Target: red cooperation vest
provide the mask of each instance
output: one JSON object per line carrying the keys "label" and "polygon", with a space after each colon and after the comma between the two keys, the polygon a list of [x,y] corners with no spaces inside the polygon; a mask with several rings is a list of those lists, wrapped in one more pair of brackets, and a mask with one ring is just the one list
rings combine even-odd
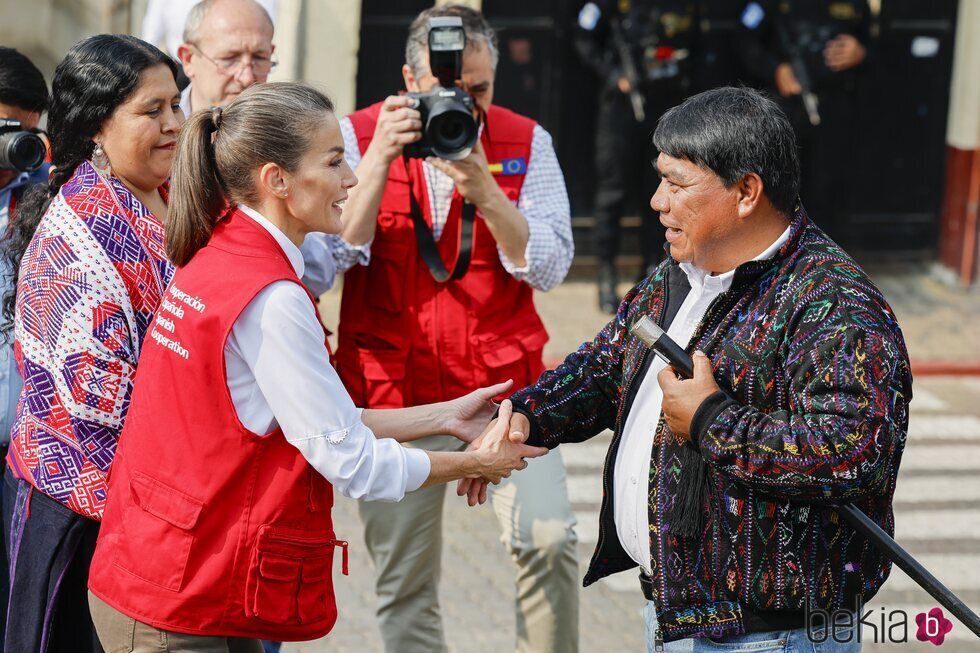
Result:
{"label": "red cooperation vest", "polygon": [[[413,228],[409,192],[414,194],[431,229],[432,219],[421,159],[410,160],[411,180],[407,174],[402,157],[392,162],[379,210],[369,266],[355,266],[345,274],[338,334],[337,369],[356,405],[373,408],[402,407],[452,399],[477,388],[513,378],[516,389],[532,383],[543,370],[542,350],[549,337],[534,307],[531,287],[508,274],[500,263],[497,244],[478,212],[474,221],[475,240],[469,269],[462,279],[436,283],[419,253]],[[491,105],[481,139],[489,164],[502,163],[494,178],[513,203],[518,200],[531,154],[532,133],[536,122],[505,109]],[[448,269],[452,269],[458,247],[463,200],[455,190],[448,218],[437,245]],[[349,115],[362,153],[370,146],[381,103]]]}
{"label": "red cooperation vest", "polygon": [[226,383],[224,352],[226,339],[239,314],[262,289],[279,279],[300,283],[281,248],[270,233],[238,210],[218,224],[208,244],[176,272],[143,345],[130,408],[110,474],[108,500],[89,579],[90,590],[122,613],[161,629],[192,634],[234,636],[281,640],[310,640],[326,634],[337,620],[331,572],[335,547],[347,545],[335,539],[331,517],[333,489],[286,440],[280,428],[263,437],[246,429],[238,419]]}

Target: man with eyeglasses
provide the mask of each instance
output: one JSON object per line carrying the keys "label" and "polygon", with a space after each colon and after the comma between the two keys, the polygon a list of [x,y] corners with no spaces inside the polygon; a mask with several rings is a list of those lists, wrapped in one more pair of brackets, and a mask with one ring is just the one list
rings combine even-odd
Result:
{"label": "man with eyeglasses", "polygon": [[255,83],[265,82],[276,63],[272,41],[274,32],[273,23],[265,9],[256,0],[204,0],[190,10],[184,27],[183,42],[178,49],[178,54],[185,73],[192,83],[182,93],[181,106],[188,117],[193,111],[216,106],[225,106],[247,87]]}
{"label": "man with eyeglasses", "polygon": [[[183,31],[189,13],[193,7],[201,2],[201,0],[148,0],[142,23],[140,38],[159,47],[179,62],[179,46],[184,42]],[[277,17],[279,0],[257,0],[267,12],[274,24]]]}

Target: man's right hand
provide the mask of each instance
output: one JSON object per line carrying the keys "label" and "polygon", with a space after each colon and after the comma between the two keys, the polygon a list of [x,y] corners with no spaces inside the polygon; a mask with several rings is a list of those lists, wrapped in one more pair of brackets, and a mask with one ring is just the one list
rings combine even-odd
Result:
{"label": "man's right hand", "polygon": [[480,475],[496,484],[503,478],[508,478],[513,470],[521,471],[528,466],[524,458],[534,458],[548,453],[548,448],[525,445],[523,438],[512,437],[511,421],[512,405],[509,399],[505,399],[501,404],[496,422],[490,430],[483,435],[481,444],[476,452],[481,468]]}
{"label": "man's right hand", "polygon": [[785,97],[799,95],[802,93],[802,88],[790,64],[785,62],[778,65],[775,72],[775,82],[778,92]]}
{"label": "man's right hand", "polygon": [[[525,415],[512,412],[512,407],[509,400],[505,400],[501,405],[499,416],[490,422],[484,433],[477,438],[469,445],[468,450],[479,450],[483,448],[486,438],[498,437],[504,433],[512,445],[519,445],[528,449],[541,451],[534,456],[547,454],[547,448],[529,447],[524,444],[530,432],[530,423]],[[468,506],[481,505],[486,502],[488,486],[492,480],[495,484],[500,480],[474,476],[460,479],[457,484],[457,495],[467,496]],[[504,408],[506,404],[506,413]]]}
{"label": "man's right hand", "polygon": [[415,100],[403,95],[394,95],[386,98],[384,102],[377,121],[374,135],[370,148],[376,148],[380,156],[389,164],[402,154],[405,145],[416,142],[422,138],[422,125],[420,112],[411,107]]}
{"label": "man's right hand", "polygon": [[410,108],[414,101],[406,96],[389,96],[382,104],[371,143],[367,148],[355,170],[359,183],[349,191],[349,196],[342,220],[344,227],[340,235],[347,243],[357,246],[369,245],[375,236],[381,200],[384,194],[389,170],[393,161],[401,155],[406,144],[418,141],[421,137],[422,124],[419,111]]}

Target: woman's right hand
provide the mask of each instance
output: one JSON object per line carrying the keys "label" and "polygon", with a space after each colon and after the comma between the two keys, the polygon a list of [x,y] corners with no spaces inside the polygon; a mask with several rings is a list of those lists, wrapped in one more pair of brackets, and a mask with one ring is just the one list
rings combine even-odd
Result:
{"label": "woman's right hand", "polygon": [[482,442],[475,452],[480,468],[480,475],[496,485],[502,478],[506,478],[515,470],[521,471],[528,466],[524,458],[535,458],[546,454],[550,451],[546,448],[526,445],[520,437],[510,437],[510,423],[513,412],[510,400],[504,400],[501,404],[497,419],[491,429],[481,437]]}

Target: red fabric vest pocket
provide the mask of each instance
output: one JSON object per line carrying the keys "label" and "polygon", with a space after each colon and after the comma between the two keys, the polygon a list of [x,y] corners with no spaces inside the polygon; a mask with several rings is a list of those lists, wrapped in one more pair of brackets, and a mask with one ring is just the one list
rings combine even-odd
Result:
{"label": "red fabric vest pocket", "polygon": [[359,349],[358,352],[361,363],[364,382],[365,406],[373,408],[399,408],[405,406],[406,398],[406,363],[408,352],[397,350],[375,350]]}
{"label": "red fabric vest pocket", "polygon": [[[542,327],[522,332],[518,336],[526,353],[527,371],[528,376],[521,387],[535,383],[544,370],[543,359],[543,350],[549,339],[547,331]],[[516,378],[514,387],[518,387]]]}
{"label": "red fabric vest pocket", "polygon": [[530,354],[536,353],[540,354],[550,338],[545,328],[541,327],[527,330],[521,330],[517,336],[526,352]]}
{"label": "red fabric vest pocket", "polygon": [[508,332],[520,334],[507,338],[501,338],[490,336],[483,336],[478,339],[476,350],[478,367],[482,365],[484,372],[483,385],[491,385],[510,379],[514,380],[514,387],[523,387],[533,382],[539,367],[544,346],[548,339],[547,332],[540,328],[536,329],[525,326],[520,328],[507,329]]}
{"label": "red fabric vest pocket", "polygon": [[259,530],[257,541],[252,553],[246,593],[246,612],[248,616],[272,623],[287,625],[310,624],[335,618],[336,612],[332,579],[332,566],[335,547],[340,545],[331,530],[314,533],[263,525]]}
{"label": "red fabric vest pocket", "polygon": [[266,621],[282,624],[293,624],[300,623],[296,609],[295,598],[298,593],[302,567],[302,560],[269,553],[259,553],[258,562],[258,573],[252,605],[255,615]]}
{"label": "red fabric vest pocket", "polygon": [[[406,268],[409,257],[409,247],[406,243],[388,241],[379,239],[371,246],[371,260],[367,270],[368,281],[367,289],[376,289],[367,291],[365,299],[368,305],[376,309],[390,313],[401,313],[405,304],[405,286],[409,280]],[[383,330],[384,324],[376,325]]]}
{"label": "red fabric vest pocket", "polygon": [[[334,545],[331,541],[327,556],[306,560],[303,565],[301,576],[303,588],[321,586],[328,586],[330,597],[333,593],[332,572]],[[329,602],[323,592],[301,591],[299,595],[299,611],[301,620],[305,623],[321,621],[328,616],[329,605],[333,603],[332,597]]]}
{"label": "red fabric vest pocket", "polygon": [[[126,506],[122,523],[123,535],[118,539],[119,543],[114,561],[115,565],[149,582],[169,590],[177,591],[181,589],[190,549],[194,538],[193,529],[204,505],[202,501],[140,472],[134,472],[130,484],[131,499]],[[156,550],[164,553],[160,555],[146,556],[146,543],[154,543]]]}

